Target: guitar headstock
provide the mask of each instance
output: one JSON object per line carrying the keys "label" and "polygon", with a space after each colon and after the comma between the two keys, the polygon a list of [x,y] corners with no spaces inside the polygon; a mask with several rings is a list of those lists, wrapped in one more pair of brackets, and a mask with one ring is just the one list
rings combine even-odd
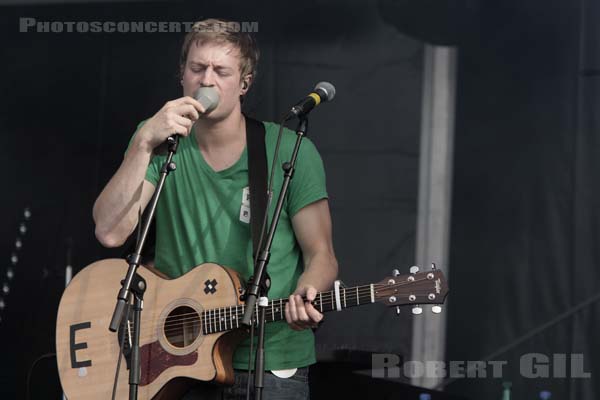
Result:
{"label": "guitar headstock", "polygon": [[[374,300],[390,306],[397,306],[397,313],[401,312],[399,306],[413,305],[413,314],[422,314],[421,304],[431,304],[438,305],[443,303],[448,293],[448,287],[446,279],[442,271],[435,268],[433,263],[432,268],[427,271],[423,271],[419,272],[419,268],[415,266],[410,268],[410,273],[402,275],[396,270],[393,271],[392,275],[374,285]],[[441,312],[441,306],[432,306],[432,312],[437,313]]]}

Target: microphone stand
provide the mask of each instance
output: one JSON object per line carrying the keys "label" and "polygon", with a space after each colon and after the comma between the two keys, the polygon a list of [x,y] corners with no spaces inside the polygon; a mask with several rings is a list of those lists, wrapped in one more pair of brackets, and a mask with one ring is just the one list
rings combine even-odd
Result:
{"label": "microphone stand", "polygon": [[141,361],[139,348],[141,315],[143,307],[143,297],[146,287],[146,281],[136,272],[141,260],[141,253],[146,240],[151,222],[155,214],[158,201],[168,174],[176,169],[176,164],[171,160],[178,149],[179,135],[172,135],[167,139],[168,149],[167,158],[162,168],[157,187],[151,199],[149,211],[146,219],[141,222],[141,229],[134,252],[127,257],[129,267],[125,277],[121,282],[122,286],[117,297],[117,301],[109,327],[110,332],[116,332],[122,323],[124,311],[130,304],[131,298],[133,298],[133,331],[130,356],[129,391],[129,400],[136,400],[141,374]]}
{"label": "microphone stand", "polygon": [[[245,296],[245,303],[246,307],[243,315],[242,324],[250,327],[253,323],[252,316],[255,311],[257,299],[260,297],[259,304],[260,310],[257,314],[258,318],[258,336],[256,353],[255,358],[255,374],[254,378],[255,396],[255,400],[261,400],[264,386],[264,339],[265,309],[268,304],[267,296],[270,285],[270,281],[266,272],[271,253],[271,249],[275,233],[280,217],[285,197],[288,191],[289,185],[294,173],[297,158],[302,139],[306,136],[308,124],[307,116],[306,115],[299,115],[299,121],[296,130],[297,137],[290,161],[283,164],[284,178],[272,220],[267,235],[267,239],[256,260],[254,271],[254,276],[249,279]],[[266,212],[268,216],[268,210]]]}

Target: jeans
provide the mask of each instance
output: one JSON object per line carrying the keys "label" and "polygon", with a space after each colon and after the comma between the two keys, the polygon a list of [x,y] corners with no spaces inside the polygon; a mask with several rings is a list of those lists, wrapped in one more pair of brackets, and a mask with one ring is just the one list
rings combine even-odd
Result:
{"label": "jeans", "polygon": [[[280,378],[274,375],[270,372],[265,372],[264,379],[264,387],[262,393],[262,400],[309,400],[308,367],[298,369],[296,373],[291,378]],[[201,383],[187,392],[181,400],[245,400],[248,377],[247,371],[241,370],[235,370],[235,382],[233,386],[218,386],[208,383]],[[254,374],[251,379],[250,388],[251,394],[250,399],[254,399]]]}

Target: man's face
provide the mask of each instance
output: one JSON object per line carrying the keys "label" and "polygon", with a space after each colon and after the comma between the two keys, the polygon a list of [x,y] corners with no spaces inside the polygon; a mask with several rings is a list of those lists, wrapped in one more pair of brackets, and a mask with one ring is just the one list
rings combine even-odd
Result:
{"label": "man's face", "polygon": [[247,91],[242,86],[241,79],[239,50],[233,45],[226,43],[202,43],[192,42],[184,68],[182,81],[184,96],[193,96],[197,89],[203,86],[211,86],[218,92],[220,99],[219,105],[205,117],[218,120],[228,117],[235,110],[240,108],[239,96]]}

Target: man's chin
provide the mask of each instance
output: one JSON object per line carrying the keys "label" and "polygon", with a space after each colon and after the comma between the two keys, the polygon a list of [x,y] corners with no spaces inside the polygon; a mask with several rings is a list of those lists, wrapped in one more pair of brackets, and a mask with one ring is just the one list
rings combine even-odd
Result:
{"label": "man's chin", "polygon": [[200,115],[200,119],[208,122],[212,122],[212,123],[221,121],[227,118],[231,113],[226,113],[221,110],[218,107],[215,109]]}

